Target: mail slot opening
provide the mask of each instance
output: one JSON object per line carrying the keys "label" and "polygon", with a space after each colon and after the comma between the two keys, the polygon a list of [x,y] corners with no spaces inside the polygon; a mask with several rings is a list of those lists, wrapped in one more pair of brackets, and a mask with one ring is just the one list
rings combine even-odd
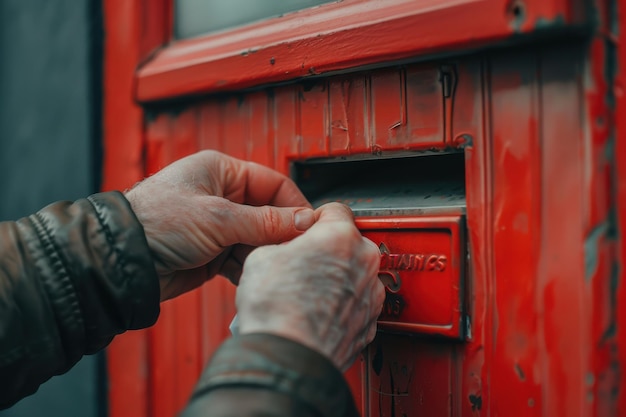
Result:
{"label": "mail slot opening", "polygon": [[339,201],[351,207],[357,215],[367,213],[377,215],[412,213],[410,214],[465,214],[465,161],[463,152],[450,153],[420,154],[416,156],[395,157],[376,159],[369,158],[335,159],[322,159],[294,162],[291,171],[292,177],[309,200],[316,205],[332,201]]}
{"label": "mail slot opening", "polygon": [[380,159],[316,160],[293,163],[291,174],[315,207],[334,200],[349,205],[355,214],[357,226],[363,235],[378,245],[381,254],[379,276],[387,290],[387,297],[378,321],[379,329],[388,332],[440,337],[461,340],[467,336],[467,319],[464,312],[464,277],[466,272],[464,158],[463,153],[451,153]]}

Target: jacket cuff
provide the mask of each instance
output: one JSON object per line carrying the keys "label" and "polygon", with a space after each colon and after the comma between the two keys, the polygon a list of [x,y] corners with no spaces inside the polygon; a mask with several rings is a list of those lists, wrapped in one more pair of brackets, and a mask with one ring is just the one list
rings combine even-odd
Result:
{"label": "jacket cuff", "polygon": [[124,319],[124,330],[133,330],[145,328],[155,324],[160,312],[160,289],[156,270],[142,225],[137,218],[129,202],[121,192],[113,191],[91,195],[87,199],[93,206],[99,223],[102,229],[102,235],[106,238],[109,248],[105,255],[110,259],[104,264],[114,269],[110,271],[109,277],[116,277],[119,281],[117,294],[121,299],[118,305]]}
{"label": "jacket cuff", "polygon": [[234,337],[224,342],[215,354],[200,380],[192,398],[192,402],[213,390],[223,388],[248,388],[253,387],[270,390],[285,394],[315,410],[322,416],[337,417],[354,416],[358,415],[350,390],[340,371],[323,355],[289,339],[269,334],[248,334]]}

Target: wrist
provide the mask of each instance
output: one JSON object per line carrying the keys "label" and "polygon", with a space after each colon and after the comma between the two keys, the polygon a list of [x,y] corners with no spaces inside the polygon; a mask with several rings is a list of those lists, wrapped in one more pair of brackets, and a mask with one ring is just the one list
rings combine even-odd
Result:
{"label": "wrist", "polygon": [[322,355],[332,362],[333,360],[331,353],[333,352],[328,352],[321,340],[313,335],[317,333],[302,323],[306,323],[306,319],[298,320],[292,316],[287,317],[283,320],[246,320],[245,316],[239,321],[238,328],[238,335],[244,336],[254,334],[268,334],[280,337],[294,342],[304,346]]}

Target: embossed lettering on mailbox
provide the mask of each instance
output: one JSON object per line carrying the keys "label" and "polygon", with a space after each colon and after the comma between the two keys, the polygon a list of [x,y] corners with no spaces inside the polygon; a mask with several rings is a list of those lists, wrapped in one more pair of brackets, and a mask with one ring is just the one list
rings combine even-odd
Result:
{"label": "embossed lettering on mailbox", "polygon": [[390,253],[384,242],[381,242],[379,246],[381,253],[381,257],[380,270],[402,270],[425,271],[444,271],[447,263],[447,256],[443,254],[427,254],[423,253],[409,254],[410,253],[396,254]]}
{"label": "embossed lettering on mailbox", "polygon": [[387,297],[379,321],[379,329],[386,330],[438,335],[456,338],[463,338],[462,326],[463,312],[462,283],[464,267],[463,231],[462,216],[428,217],[400,217],[367,217],[357,218],[357,225],[364,235],[376,243],[379,247],[381,254],[379,277],[387,288]]}

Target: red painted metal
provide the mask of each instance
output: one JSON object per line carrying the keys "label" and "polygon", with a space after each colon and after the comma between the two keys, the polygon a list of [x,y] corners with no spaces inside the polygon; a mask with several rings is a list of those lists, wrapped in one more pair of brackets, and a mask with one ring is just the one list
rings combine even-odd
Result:
{"label": "red painted metal", "polygon": [[[366,390],[368,398],[365,415],[376,416],[447,416],[458,415],[454,397],[458,387],[456,378],[458,365],[455,361],[455,346],[398,335],[388,334],[382,334],[368,347],[369,369]],[[416,373],[429,376],[426,378],[415,378]]]}
{"label": "red painted metal", "polygon": [[381,259],[380,274],[387,287],[387,300],[378,321],[379,329],[427,335],[437,335],[459,339],[464,337],[463,320],[463,279],[465,263],[463,223],[460,216],[450,217],[419,217],[394,216],[390,217],[357,217],[357,226],[362,233],[381,248]]}
{"label": "red painted metal", "polygon": [[[220,34],[178,42],[161,50],[136,73],[138,101],[198,95],[195,99],[149,104],[142,110],[131,102],[133,72],[155,46],[170,40],[167,26],[143,33],[138,13],[145,4],[107,0],[106,129],[105,187],[119,189],[189,153],[209,148],[259,162],[289,174],[291,162],[317,158],[365,160],[384,157],[447,152],[465,153],[466,225],[451,241],[465,246],[469,255],[459,302],[470,323],[463,340],[416,334],[382,332],[346,375],[363,416],[619,416],[626,413],[626,396],[622,379],[626,372],[626,285],[626,148],[623,130],[626,53],[620,47],[625,35],[611,24],[610,4],[619,4],[621,25],[626,26],[623,2],[465,0],[427,3],[396,0],[388,2],[350,0]],[[164,304],[159,324],[148,332],[124,334],[109,349],[111,416],[172,416],[180,411],[203,364],[228,333],[227,327],[234,313],[234,287],[218,277],[198,291]],[[408,251],[439,244],[433,231],[388,228],[393,219],[358,220],[365,233],[376,241],[397,241]],[[420,286],[402,296],[423,303],[421,311],[436,322],[456,299],[430,309],[434,294]],[[306,76],[312,67],[318,73],[350,68],[350,72],[276,86],[264,84]],[[527,45],[511,42],[505,49],[473,51],[476,47],[503,40],[519,30]],[[561,36],[585,21],[584,12],[599,19],[598,25],[572,39]],[[432,216],[418,216],[410,221],[451,229]],[[154,1],[154,21],[162,22],[165,11]],[[255,85],[260,89],[200,96]],[[400,65],[393,60],[409,57],[423,62]],[[385,68],[359,70],[364,64],[375,62]],[[450,274],[436,292],[455,282]],[[464,54],[427,55],[455,50]],[[541,43],[532,39],[534,33],[542,33]]]}
{"label": "red painted metal", "polygon": [[432,0],[416,2],[412,0],[345,0],[338,3],[332,3],[240,28],[201,38],[179,41],[162,51],[138,72],[137,97],[140,101],[152,101],[179,96],[245,88],[265,83],[288,80],[366,65],[414,57],[419,54],[474,48],[506,39],[516,35],[562,28],[567,25],[585,25],[591,16],[581,2],[565,0]]}
{"label": "red painted metal", "polygon": [[616,262],[612,285],[612,291],[610,295],[616,304],[614,313],[616,317],[615,340],[616,349],[614,360],[611,366],[618,374],[621,383],[619,389],[613,394],[618,396],[617,401],[617,415],[626,415],[626,396],[623,381],[626,370],[623,364],[626,363],[626,295],[626,145],[626,70],[626,31],[616,29],[626,27],[626,6],[621,2],[617,11],[612,11],[618,15],[613,17],[613,21],[619,26],[610,29],[617,32],[614,37],[617,43],[609,45],[614,48],[615,58],[613,63],[616,67],[614,84],[609,92],[613,94],[615,101],[614,125],[612,134],[614,163],[613,168],[614,182],[613,186],[616,194],[614,214],[616,220],[615,231],[617,240],[616,253]]}
{"label": "red painted metal", "polygon": [[[136,68],[141,56],[140,44],[142,39],[139,16],[143,10],[139,0],[106,0],[103,5],[105,25],[103,106],[104,136],[103,190],[124,190],[143,178],[143,156],[144,148],[142,135],[143,123],[143,111],[135,102],[132,95]],[[150,403],[148,384],[148,359],[147,354],[149,343],[146,331],[126,333],[123,337],[116,338],[107,351],[107,366],[109,373],[109,401],[108,408],[111,416],[121,417],[140,416],[147,416]]]}

